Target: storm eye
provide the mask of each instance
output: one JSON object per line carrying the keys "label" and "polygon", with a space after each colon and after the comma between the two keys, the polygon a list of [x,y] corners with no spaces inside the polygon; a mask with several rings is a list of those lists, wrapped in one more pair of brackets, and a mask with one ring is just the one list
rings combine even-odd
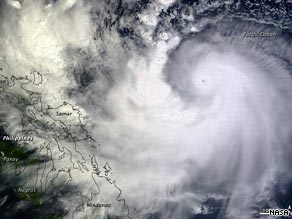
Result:
{"label": "storm eye", "polygon": [[199,84],[202,86],[208,86],[209,82],[210,84],[210,78],[209,80],[208,76],[202,76],[199,80]]}
{"label": "storm eye", "polygon": [[204,77],[198,80],[198,86],[202,87],[203,88],[207,86],[208,86],[208,79]]}
{"label": "storm eye", "polygon": [[192,80],[193,80],[193,85],[196,93],[200,95],[208,95],[213,93],[214,91],[214,83],[212,79],[208,73],[204,72],[200,73],[202,74],[197,75],[197,73],[194,73]]}

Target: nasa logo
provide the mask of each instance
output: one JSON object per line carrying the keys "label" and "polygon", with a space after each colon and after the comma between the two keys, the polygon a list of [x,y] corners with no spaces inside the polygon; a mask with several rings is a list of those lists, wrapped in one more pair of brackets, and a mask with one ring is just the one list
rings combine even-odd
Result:
{"label": "nasa logo", "polygon": [[260,215],[265,215],[274,216],[291,217],[292,215],[291,208],[290,204],[287,209],[264,209],[263,212],[260,213]]}

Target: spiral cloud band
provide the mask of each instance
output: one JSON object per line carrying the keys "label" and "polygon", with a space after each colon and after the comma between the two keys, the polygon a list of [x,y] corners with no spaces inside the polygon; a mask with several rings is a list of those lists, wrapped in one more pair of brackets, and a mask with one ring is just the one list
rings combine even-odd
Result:
{"label": "spiral cloud band", "polygon": [[[222,32],[215,36],[211,35],[214,30],[203,33],[205,39],[190,39],[182,42],[169,58],[162,71],[151,68],[152,62],[146,71],[136,68],[132,70],[136,77],[134,85],[126,83],[117,91],[113,89],[108,101],[116,111],[117,121],[108,126],[114,130],[116,142],[109,145],[121,144],[121,162],[126,160],[125,167],[119,166],[122,182],[126,171],[130,169],[141,177],[126,183],[125,189],[140,191],[131,199],[140,206],[139,192],[148,206],[153,202],[165,205],[170,200],[177,204],[177,210],[161,218],[182,218],[180,206],[182,201],[189,200],[189,207],[204,195],[200,191],[207,191],[211,194],[219,188],[230,195],[226,215],[231,218],[251,217],[250,208],[258,202],[269,199],[270,192],[278,177],[287,177],[290,165],[287,161],[291,139],[291,90],[291,76],[288,63],[279,58],[288,54],[281,54],[282,48],[277,47],[276,40],[268,40],[255,43],[244,38],[233,29],[226,38]],[[131,104],[136,104],[134,110],[124,99],[130,97]],[[150,211],[159,210],[161,206],[152,206]],[[144,196],[151,193],[148,201]],[[193,183],[198,184],[196,188],[192,188]],[[259,24],[256,28],[261,29]],[[132,157],[133,152],[136,156]]]}
{"label": "spiral cloud band", "polygon": [[[42,104],[48,108],[42,117],[52,114],[52,110],[72,104],[73,113],[61,114],[57,110],[57,115],[73,115],[78,110],[76,119],[63,120],[73,132],[61,138],[62,130],[52,132],[53,138],[48,137],[52,131],[39,132],[30,148],[35,148],[40,144],[49,140],[51,158],[54,162],[53,169],[66,162],[59,161],[66,151],[70,151],[66,167],[75,162],[68,181],[78,190],[58,199],[66,210],[65,218],[98,218],[122,214],[127,218],[144,219],[180,219],[203,218],[204,213],[211,214],[210,218],[252,218],[264,207],[283,207],[277,200],[278,196],[285,197],[291,185],[292,101],[292,52],[289,32],[272,23],[257,22],[243,17],[230,15],[199,19],[190,15],[211,9],[198,3],[197,10],[184,4],[185,10],[173,1],[151,1],[145,6],[141,2],[81,1],[6,1],[1,4],[0,60],[4,76],[10,78],[28,75],[35,68],[43,75],[42,85],[35,88],[27,83],[24,89],[33,89],[42,94]],[[31,113],[36,121],[37,115],[30,110],[14,111],[13,105],[2,106],[1,119],[9,122],[4,132],[15,136],[20,133],[23,120],[21,113]],[[65,179],[48,173],[47,177],[54,186],[64,183]],[[67,140],[76,133],[82,134],[86,128],[86,141]],[[23,93],[23,84],[12,91],[18,94]],[[104,163],[105,175],[101,175],[97,167]],[[218,211],[212,212],[211,202],[217,203]],[[185,28],[170,26],[185,22]],[[124,204],[122,210],[112,200]],[[41,129],[41,123],[36,123],[33,127]],[[100,206],[107,206],[108,210],[100,211]],[[83,173],[76,173],[78,164]],[[107,176],[113,169],[113,178]],[[99,200],[97,204],[85,201]],[[59,145],[53,146],[54,139]],[[177,22],[167,22],[175,18]],[[41,181],[32,174],[33,179]],[[91,165],[95,171],[90,172]]]}

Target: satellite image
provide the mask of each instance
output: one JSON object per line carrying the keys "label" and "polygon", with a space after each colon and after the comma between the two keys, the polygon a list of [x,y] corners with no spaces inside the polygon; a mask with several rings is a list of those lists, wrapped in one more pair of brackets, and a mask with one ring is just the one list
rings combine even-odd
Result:
{"label": "satellite image", "polygon": [[292,0],[0,0],[0,219],[255,219],[277,219],[292,218]]}

